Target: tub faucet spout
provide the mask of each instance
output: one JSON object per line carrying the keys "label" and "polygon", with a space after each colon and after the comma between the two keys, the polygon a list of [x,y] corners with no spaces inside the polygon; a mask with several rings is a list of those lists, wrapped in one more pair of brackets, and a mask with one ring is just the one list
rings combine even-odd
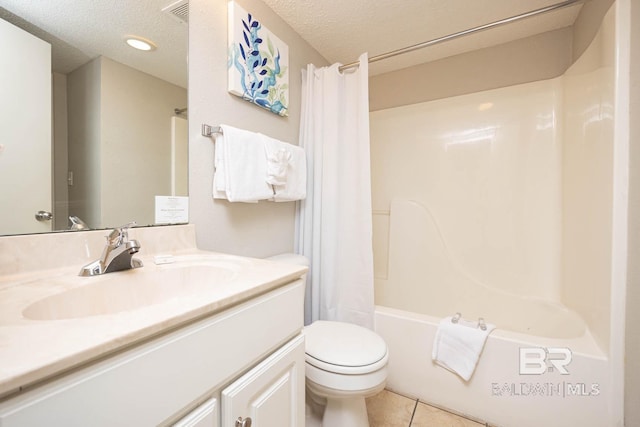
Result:
{"label": "tub faucet spout", "polygon": [[104,274],[112,272],[141,267],[143,266],[142,261],[133,257],[134,254],[138,252],[141,246],[139,242],[133,239],[129,240],[128,235],[128,228],[137,224],[133,222],[116,228],[106,236],[107,243],[99,259],[84,266],[79,273],[80,276],[91,276]]}

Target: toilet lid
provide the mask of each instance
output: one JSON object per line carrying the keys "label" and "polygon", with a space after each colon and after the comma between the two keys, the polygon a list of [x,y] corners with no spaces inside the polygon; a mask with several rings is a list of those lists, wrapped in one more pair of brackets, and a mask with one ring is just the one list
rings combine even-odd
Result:
{"label": "toilet lid", "polygon": [[317,321],[304,328],[305,340],[305,349],[307,356],[307,362],[319,367],[325,367],[320,365],[330,364],[336,367],[349,368],[365,367],[371,365],[377,365],[383,360],[386,365],[387,346],[383,339],[373,331],[357,325],[342,322],[324,321]]}

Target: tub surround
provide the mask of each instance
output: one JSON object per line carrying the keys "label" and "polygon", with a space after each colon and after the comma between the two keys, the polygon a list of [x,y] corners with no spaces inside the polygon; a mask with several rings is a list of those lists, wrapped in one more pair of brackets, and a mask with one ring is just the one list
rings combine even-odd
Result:
{"label": "tub surround", "polygon": [[615,9],[610,9],[590,47],[562,77],[371,113],[376,304],[443,317],[459,311],[467,318],[483,317],[502,328],[537,336],[577,337],[587,328],[604,354],[610,349],[613,229],[612,210],[618,170],[614,170],[616,61],[615,56]]}
{"label": "tub surround", "polygon": [[[306,267],[291,265],[198,250],[195,244],[195,227],[191,225],[129,229],[129,237],[140,241],[142,248],[136,256],[144,262],[144,268],[113,273],[95,277],[79,277],[78,272],[83,265],[98,258],[104,245],[105,230],[84,232],[6,237],[0,240],[0,366],[0,396],[5,396],[43,380],[193,321],[224,310],[293,281],[306,272]],[[112,280],[118,275],[134,284],[141,275],[152,273],[162,275],[164,269],[171,268],[186,259],[212,260],[234,266],[235,270],[233,275],[203,292],[187,294],[133,310],[100,315],[52,320],[35,320],[27,318],[23,312],[31,304],[58,293],[96,283],[101,280]],[[174,255],[175,264],[156,264],[153,257],[159,254]]]}
{"label": "tub surround", "polygon": [[[387,342],[392,356],[389,365],[389,389],[506,426],[621,425],[621,401],[622,343],[619,339],[621,300],[625,287],[626,242],[624,238],[627,176],[625,136],[617,131],[627,117],[617,98],[625,94],[624,64],[616,53],[620,19],[625,13],[618,3],[608,11],[592,44],[562,77],[375,112],[371,114],[376,304],[376,330]],[[439,319],[457,312],[469,320],[481,317],[498,326],[487,341],[474,376],[466,384],[428,361]],[[562,376],[552,369],[535,375],[520,370],[521,348],[568,348],[572,354],[568,375]]]}

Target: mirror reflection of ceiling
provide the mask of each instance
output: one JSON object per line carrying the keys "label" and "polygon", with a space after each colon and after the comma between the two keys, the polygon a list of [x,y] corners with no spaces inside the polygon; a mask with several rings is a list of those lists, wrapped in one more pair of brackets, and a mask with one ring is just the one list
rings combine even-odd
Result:
{"label": "mirror reflection of ceiling", "polygon": [[[53,71],[65,74],[101,55],[182,87],[187,88],[187,14],[186,0],[82,0],[58,0],[54,1],[32,0],[0,0],[0,17],[52,44],[52,63]],[[152,41],[158,48],[152,52],[143,54],[125,44],[126,35],[138,36]]]}

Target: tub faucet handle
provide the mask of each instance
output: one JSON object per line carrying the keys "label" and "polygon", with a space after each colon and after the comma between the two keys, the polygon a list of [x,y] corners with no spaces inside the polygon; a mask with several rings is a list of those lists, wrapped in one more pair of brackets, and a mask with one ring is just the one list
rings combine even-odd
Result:
{"label": "tub faucet handle", "polygon": [[487,329],[487,327],[484,318],[480,317],[479,316],[478,322],[478,326],[482,331],[486,331]]}
{"label": "tub faucet handle", "polygon": [[451,321],[452,323],[457,324],[461,318],[461,314],[462,313],[458,312],[452,317]]}

